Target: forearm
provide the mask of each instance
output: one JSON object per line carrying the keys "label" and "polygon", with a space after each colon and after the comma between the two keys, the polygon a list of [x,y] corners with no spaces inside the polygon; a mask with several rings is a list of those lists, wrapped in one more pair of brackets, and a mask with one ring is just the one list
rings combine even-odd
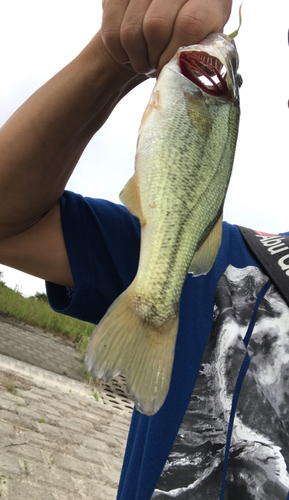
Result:
{"label": "forearm", "polygon": [[0,238],[5,238],[23,231],[32,225],[59,200],[69,177],[88,142],[105,121],[116,104],[126,92],[146,78],[142,75],[138,75],[128,66],[122,66],[114,62],[103,45],[98,33],[87,47],[67,66],[27,100],[6,123],[0,130]]}

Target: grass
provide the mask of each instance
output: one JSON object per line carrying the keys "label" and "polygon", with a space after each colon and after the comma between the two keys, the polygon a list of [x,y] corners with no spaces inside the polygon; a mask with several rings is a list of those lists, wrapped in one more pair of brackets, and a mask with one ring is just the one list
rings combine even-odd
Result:
{"label": "grass", "polygon": [[9,380],[4,380],[3,384],[7,391],[14,395],[18,394],[17,393],[17,390],[14,383]]}
{"label": "grass", "polygon": [[33,297],[25,298],[19,291],[13,290],[6,286],[1,280],[1,272],[0,274],[0,315],[21,321],[32,326],[36,326],[54,333],[71,340],[75,344],[79,347],[83,357],[85,353],[88,341],[94,328],[94,325],[54,312],[47,303],[47,298],[45,294],[37,294]]}

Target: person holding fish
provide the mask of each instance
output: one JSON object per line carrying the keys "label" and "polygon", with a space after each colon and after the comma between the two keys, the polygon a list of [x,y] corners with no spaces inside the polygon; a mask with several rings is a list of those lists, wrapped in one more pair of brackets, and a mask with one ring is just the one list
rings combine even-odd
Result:
{"label": "person holding fish", "polygon": [[[128,0],[104,0],[101,30],[75,59],[27,100],[0,130],[0,262],[45,279],[50,303],[56,311],[98,324],[89,344],[86,359],[87,368],[104,380],[123,372],[136,402],[118,492],[118,500],[181,499],[287,499],[289,490],[287,429],[289,422],[286,382],[288,375],[286,340],[289,309],[276,281],[273,286],[257,257],[246,246],[239,228],[222,222],[222,210],[233,161],[239,121],[239,92],[238,57],[232,37],[221,33],[230,15],[231,0]],[[86,146],[123,96],[150,76],[158,76],[157,82],[141,122],[134,175],[119,195],[125,206],[84,197],[64,190],[66,183]],[[277,266],[287,273],[286,234],[281,237],[257,234],[260,245],[278,257]]]}

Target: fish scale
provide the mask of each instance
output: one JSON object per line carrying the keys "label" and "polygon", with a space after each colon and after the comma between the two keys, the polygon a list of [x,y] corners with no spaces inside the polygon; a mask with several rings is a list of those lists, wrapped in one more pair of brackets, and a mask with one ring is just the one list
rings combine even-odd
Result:
{"label": "fish scale", "polygon": [[[212,34],[201,44],[180,48],[173,59],[164,67],[154,87],[150,101],[144,113],[139,132],[135,168],[135,172],[121,193],[120,198],[130,211],[139,218],[141,226],[141,244],[138,271],[131,285],[113,303],[95,330],[89,343],[86,358],[86,367],[95,377],[107,379],[121,373],[126,375],[128,388],[134,396],[137,409],[148,415],[156,413],[164,402],[169,388],[179,319],[179,301],[185,279],[188,272],[196,276],[209,272],[216,257],[221,240],[223,205],[231,173],[239,125],[238,58],[234,42],[222,34]],[[209,81],[200,83],[201,76]],[[220,80],[212,83],[213,76]]]}

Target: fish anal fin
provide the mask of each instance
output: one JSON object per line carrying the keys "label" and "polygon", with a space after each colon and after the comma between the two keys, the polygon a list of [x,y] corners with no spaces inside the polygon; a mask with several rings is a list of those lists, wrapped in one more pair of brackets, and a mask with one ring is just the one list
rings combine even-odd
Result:
{"label": "fish anal fin", "polygon": [[222,235],[222,227],[223,213],[221,215],[211,232],[200,248],[196,251],[194,255],[190,266],[188,272],[194,274],[192,275],[197,276],[208,273],[212,267],[216,258],[221,243]]}
{"label": "fish anal fin", "polygon": [[141,202],[139,188],[138,186],[136,172],[128,181],[122,190],[119,196],[121,201],[127,208],[132,214],[139,218],[141,225],[145,225],[145,219],[142,212]]}
{"label": "fish anal fin", "polygon": [[137,315],[134,309],[130,287],[118,297],[94,331],[88,345],[85,362],[87,370],[91,372],[93,376],[107,380],[122,373],[126,376],[128,390],[134,397],[136,408],[141,412],[147,415],[154,415],[163,404],[167,395],[170,383],[178,325],[178,316],[160,331]]}

